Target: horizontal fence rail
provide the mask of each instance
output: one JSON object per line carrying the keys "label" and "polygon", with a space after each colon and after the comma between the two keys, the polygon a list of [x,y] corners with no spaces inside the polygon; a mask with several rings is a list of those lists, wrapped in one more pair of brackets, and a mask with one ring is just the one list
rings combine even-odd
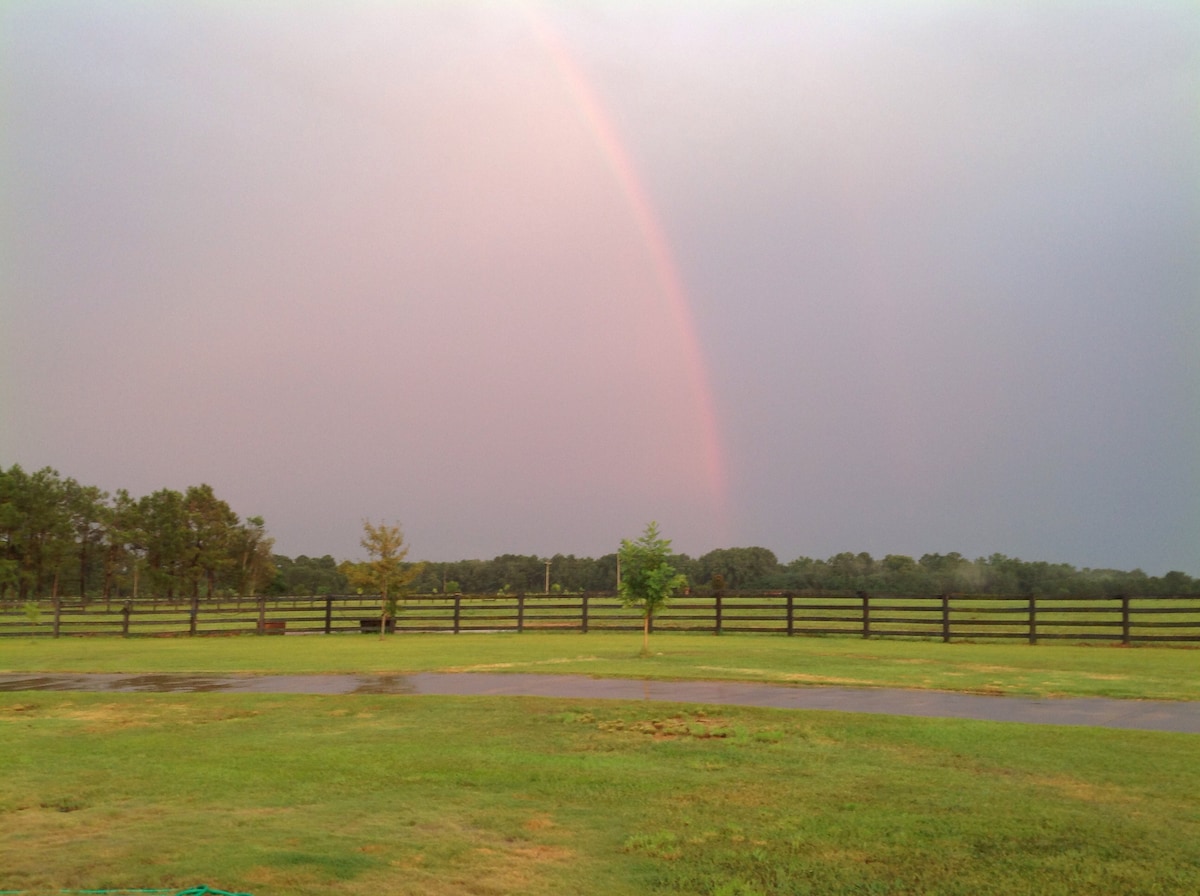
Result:
{"label": "horizontal fence rail", "polygon": [[[679,596],[652,620],[652,630],[671,632],[743,633],[980,641],[1008,640],[1134,643],[1200,643],[1200,596],[1039,597],[976,595],[892,595],[856,593],[749,593]],[[84,602],[74,599],[0,603],[0,637],[121,635],[126,636],[182,636],[377,633],[381,626],[379,597],[353,595],[258,598],[100,600]],[[576,594],[418,595],[405,598],[387,628],[401,633],[522,632],[535,631],[633,631],[642,629],[642,616],[610,593]]]}

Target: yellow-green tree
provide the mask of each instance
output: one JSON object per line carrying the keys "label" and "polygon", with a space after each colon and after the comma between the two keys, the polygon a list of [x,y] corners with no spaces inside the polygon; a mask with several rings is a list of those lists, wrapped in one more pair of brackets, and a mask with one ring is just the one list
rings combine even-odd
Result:
{"label": "yellow-green tree", "polygon": [[409,550],[400,525],[374,524],[364,519],[363,526],[364,533],[360,543],[370,559],[364,562],[343,565],[343,570],[352,585],[381,594],[380,638],[387,634],[388,620],[395,617],[398,607],[398,602],[411,582],[420,575],[424,564],[404,563]]}
{"label": "yellow-green tree", "polygon": [[619,551],[620,571],[619,593],[624,605],[638,608],[643,613],[643,654],[648,653],[648,639],[651,619],[669,600],[678,591],[687,586],[687,578],[676,571],[669,561],[671,554],[671,541],[660,537],[657,523],[651,521],[640,538],[634,541],[623,540]]}

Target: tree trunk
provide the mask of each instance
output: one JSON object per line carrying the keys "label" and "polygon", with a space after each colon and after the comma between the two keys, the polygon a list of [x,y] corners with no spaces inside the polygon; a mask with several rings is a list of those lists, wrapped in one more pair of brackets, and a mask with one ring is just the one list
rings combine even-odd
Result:
{"label": "tree trunk", "polygon": [[387,587],[385,582],[382,589],[381,598],[380,638],[380,640],[385,639],[387,628],[386,622],[388,617],[387,612]]}
{"label": "tree trunk", "polygon": [[53,637],[57,639],[60,635],[61,617],[61,603],[58,594],[58,572],[56,571],[54,575],[52,589],[52,600],[54,613],[53,632]]}
{"label": "tree trunk", "polygon": [[79,594],[82,606],[87,606],[87,586],[89,559],[88,542],[86,534],[81,543],[79,577]]}
{"label": "tree trunk", "polygon": [[643,647],[642,652],[644,656],[649,654],[648,638],[649,640],[650,614],[648,613],[644,616],[643,639]]}

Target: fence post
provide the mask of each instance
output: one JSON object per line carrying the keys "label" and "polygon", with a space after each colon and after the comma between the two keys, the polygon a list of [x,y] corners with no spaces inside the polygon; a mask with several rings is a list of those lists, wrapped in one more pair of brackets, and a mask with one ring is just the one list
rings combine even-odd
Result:
{"label": "fence post", "polygon": [[1131,636],[1130,609],[1130,600],[1127,594],[1120,595],[1121,604],[1122,626],[1122,643],[1127,646],[1130,644]]}
{"label": "fence post", "polygon": [[460,633],[461,623],[461,600],[462,596],[459,592],[454,595],[453,616],[453,633],[456,634]]}
{"label": "fence post", "polygon": [[52,627],[53,637],[57,639],[60,635],[61,613],[61,598],[56,594],[52,597],[53,615],[53,622]]}
{"label": "fence post", "polygon": [[123,617],[122,624],[122,637],[128,637],[130,628],[130,617],[133,610],[132,601],[127,598],[124,602],[121,612]]}
{"label": "fence post", "polygon": [[722,633],[723,615],[722,594],[718,591],[715,595],[715,607],[714,634],[719,635]]}
{"label": "fence post", "polygon": [[857,593],[861,600],[862,616],[862,637],[867,640],[870,636],[870,616],[869,595],[864,590]]}
{"label": "fence post", "polygon": [[189,636],[195,636],[197,629],[197,625],[199,605],[199,599],[198,594],[192,596],[189,617]]}
{"label": "fence post", "polygon": [[585,634],[588,633],[589,621],[589,596],[587,592],[583,592],[581,599],[581,633]]}
{"label": "fence post", "polygon": [[331,634],[332,630],[332,608],[333,600],[332,595],[326,595],[325,600],[324,634]]}
{"label": "fence post", "polygon": [[1036,597],[1030,595],[1028,601],[1028,622],[1029,628],[1028,639],[1030,645],[1037,645]]}
{"label": "fence post", "polygon": [[523,592],[517,595],[517,607],[518,611],[517,620],[517,629],[518,633],[523,633],[524,627],[525,594]]}
{"label": "fence post", "polygon": [[950,599],[948,594],[942,594],[941,599],[942,623],[942,638],[944,643],[950,643],[951,639],[950,612]]}
{"label": "fence post", "polygon": [[265,633],[265,596],[260,596],[258,599],[258,611],[257,634],[262,635]]}
{"label": "fence post", "polygon": [[788,592],[786,599],[787,629],[787,635],[790,637],[794,635],[794,595]]}

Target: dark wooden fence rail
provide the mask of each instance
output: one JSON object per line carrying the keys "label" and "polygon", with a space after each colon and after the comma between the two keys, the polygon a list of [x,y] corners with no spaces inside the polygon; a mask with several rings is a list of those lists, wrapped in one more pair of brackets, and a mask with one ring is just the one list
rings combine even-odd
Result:
{"label": "dark wooden fence rail", "polygon": [[[826,594],[772,593],[679,596],[653,622],[657,631],[838,636],[966,641],[1001,640],[1137,643],[1200,643],[1200,596],[1041,597],[974,595],[892,595],[856,593]],[[246,634],[328,634],[379,631],[379,602],[374,596],[337,596],[195,600],[146,599],[120,602],[70,600],[0,604],[0,637],[111,635],[134,636],[192,636]],[[406,598],[393,624],[398,632],[640,631],[642,618],[609,593],[547,595],[425,595]]]}

